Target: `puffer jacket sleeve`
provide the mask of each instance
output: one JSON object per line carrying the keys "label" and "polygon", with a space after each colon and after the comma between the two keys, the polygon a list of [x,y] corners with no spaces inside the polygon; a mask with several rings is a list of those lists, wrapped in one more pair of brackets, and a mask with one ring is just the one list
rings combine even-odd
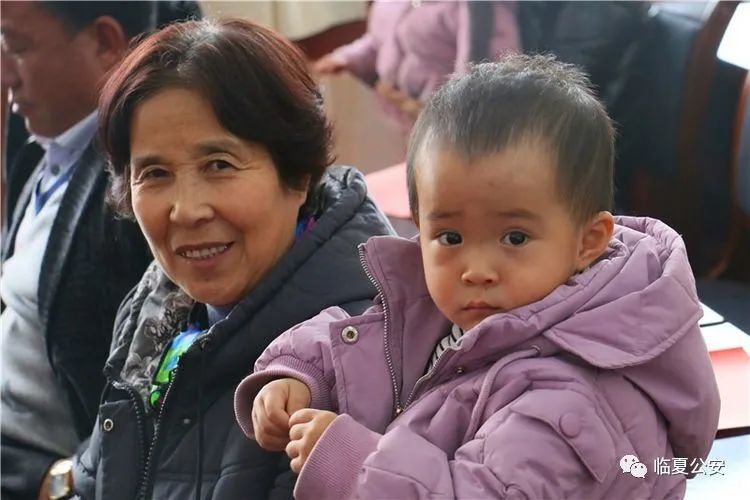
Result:
{"label": "puffer jacket sleeve", "polygon": [[351,43],[338,48],[334,53],[346,60],[348,71],[368,85],[373,85],[377,79],[376,67],[377,53],[376,41],[370,33],[367,33],[363,36]]}
{"label": "puffer jacket sleeve", "polygon": [[335,386],[335,377],[329,332],[330,323],[348,318],[348,314],[339,307],[330,307],[311,319],[300,324],[285,332],[273,341],[255,363],[254,373],[245,378],[239,385],[235,393],[235,414],[238,422],[246,436],[253,438],[251,412],[253,400],[264,385],[279,378],[295,378],[306,384],[311,392],[310,408],[336,411],[336,398],[332,396]]}
{"label": "puffer jacket sleeve", "polygon": [[560,429],[558,417],[546,410],[550,395],[543,391],[533,391],[524,395],[512,404],[493,414],[450,457],[440,448],[405,426],[398,426],[382,435],[369,430],[346,415],[338,416],[322,436],[302,469],[295,491],[297,500],[329,498],[453,498],[544,499],[570,498],[594,489],[597,484],[605,479],[616,463],[612,440],[603,423],[593,412],[585,414],[586,432],[575,435],[573,425]]}

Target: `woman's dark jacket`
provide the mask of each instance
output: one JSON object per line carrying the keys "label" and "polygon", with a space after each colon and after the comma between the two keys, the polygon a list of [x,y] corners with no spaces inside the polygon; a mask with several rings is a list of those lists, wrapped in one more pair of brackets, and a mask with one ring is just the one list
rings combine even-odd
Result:
{"label": "woman's dark jacket", "polygon": [[[76,492],[84,499],[177,499],[196,498],[200,470],[200,497],[225,500],[240,499],[291,498],[295,479],[283,454],[267,452],[245,437],[235,421],[232,396],[239,381],[252,370],[255,360],[272,340],[283,331],[332,305],[340,304],[353,313],[362,312],[376,292],[360,266],[357,245],[374,235],[392,234],[391,226],[367,196],[364,177],[353,168],[337,167],[331,169],[322,182],[319,200],[323,210],[314,227],[300,238],[244,300],[238,304],[227,318],[216,323],[182,357],[160,411],[154,416],[148,415],[142,398],[120,376],[138,324],[144,324],[142,305],[158,303],[164,293],[181,293],[154,264],[124,302],[118,314],[111,353],[104,370],[109,382],[102,399],[97,422],[87,449],[75,461],[74,479]],[[159,315],[175,323],[184,323],[183,319],[170,317],[169,300]]]}

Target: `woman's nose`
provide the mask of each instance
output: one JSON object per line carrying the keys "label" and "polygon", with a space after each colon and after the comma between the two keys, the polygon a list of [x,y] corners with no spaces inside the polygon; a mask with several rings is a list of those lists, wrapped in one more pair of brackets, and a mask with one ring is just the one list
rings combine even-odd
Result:
{"label": "woman's nose", "polygon": [[203,181],[178,181],[176,184],[170,211],[170,222],[185,226],[193,226],[211,219],[214,215],[214,210],[212,206],[210,194],[209,190],[205,186],[201,186]]}

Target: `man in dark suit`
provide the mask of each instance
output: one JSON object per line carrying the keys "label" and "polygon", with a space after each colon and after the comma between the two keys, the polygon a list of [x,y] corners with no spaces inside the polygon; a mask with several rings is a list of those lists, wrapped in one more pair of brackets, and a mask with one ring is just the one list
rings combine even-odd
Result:
{"label": "man in dark suit", "polygon": [[[189,19],[201,19],[203,15],[199,2],[187,0],[159,0],[156,4],[156,27],[162,27],[170,23],[183,21]],[[4,173],[3,181],[7,183],[7,192],[3,192],[3,215],[2,224],[3,230],[7,229],[8,221],[13,214],[4,209],[8,207],[14,207],[25,183],[31,173],[28,169],[33,168],[16,161],[16,169],[8,168]],[[18,153],[29,137],[28,132],[25,127],[23,117],[17,114],[10,114],[7,119],[3,116],[5,128],[3,159],[7,162],[6,165],[11,166]],[[5,93],[2,93],[3,100],[0,104],[6,112],[5,104],[7,101]],[[5,92],[5,78],[2,85]],[[23,170],[25,165],[28,170]]]}
{"label": "man in dark suit", "polygon": [[99,89],[108,71],[124,57],[130,38],[155,26],[154,2],[3,2],[2,31],[2,80],[9,89],[13,112],[22,116],[30,136],[10,166],[8,224],[3,244],[1,341],[2,357],[2,495],[4,499],[66,498],[70,456],[91,431],[104,381],[102,370],[109,347],[113,319],[120,302],[140,277],[151,257],[138,227],[129,221],[115,219],[105,201],[107,179],[105,161],[96,145],[96,107]]}

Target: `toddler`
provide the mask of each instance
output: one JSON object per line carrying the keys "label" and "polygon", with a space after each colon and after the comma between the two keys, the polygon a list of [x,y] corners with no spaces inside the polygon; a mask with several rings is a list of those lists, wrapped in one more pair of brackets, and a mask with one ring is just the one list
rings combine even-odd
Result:
{"label": "toddler", "polygon": [[501,62],[475,65],[467,75],[454,77],[432,97],[413,129],[407,159],[410,206],[420,234],[413,240],[375,236],[359,249],[363,268],[379,292],[372,308],[353,318],[339,308],[330,308],[287,332],[270,345],[235,394],[235,410],[241,428],[268,450],[285,450],[299,476],[294,495],[299,499],[382,498],[672,499],[684,496],[685,475],[656,475],[653,463],[658,458],[705,459],[718,426],[719,394],[698,324],[701,311],[684,246],[678,234],[656,219],[612,217],[613,126],[582,73],[547,56],[512,56]]}

